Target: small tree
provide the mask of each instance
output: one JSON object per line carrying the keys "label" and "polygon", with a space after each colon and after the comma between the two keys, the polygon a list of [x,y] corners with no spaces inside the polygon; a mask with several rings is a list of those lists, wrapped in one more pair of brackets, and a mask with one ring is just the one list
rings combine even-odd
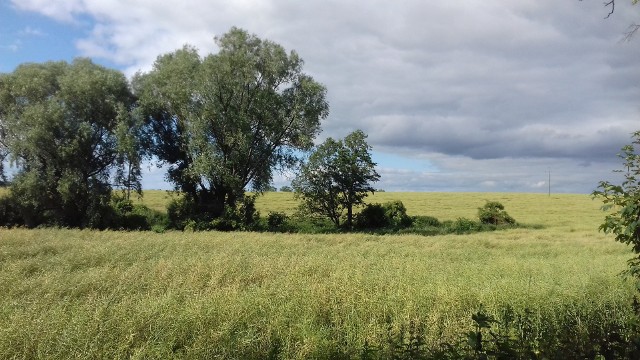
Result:
{"label": "small tree", "polygon": [[[620,185],[615,185],[608,181],[600,181],[598,187],[591,195],[595,198],[601,198],[604,204],[602,209],[609,212],[599,229],[605,233],[614,234],[616,241],[631,245],[635,254],[640,254],[640,156],[636,151],[636,146],[640,145],[640,130],[632,134],[633,139],[632,143],[623,147],[618,155],[623,161],[623,170],[614,170],[614,172],[623,174],[624,179]],[[640,255],[629,260],[630,272],[636,278],[640,277]]]}
{"label": "small tree", "polygon": [[302,200],[301,207],[310,213],[328,217],[338,228],[345,210],[346,212],[346,221],[345,226],[350,229],[353,224],[353,207],[364,204],[364,199],[369,192],[373,193],[374,189],[371,184],[379,180],[380,176],[375,170],[375,164],[371,158],[370,152],[371,148],[366,142],[366,135],[360,130],[356,130],[342,140],[336,140],[329,138],[322,144],[317,147],[292,183],[297,198]]}
{"label": "small tree", "polygon": [[478,215],[480,222],[485,224],[500,225],[511,225],[515,224],[515,220],[504,210],[504,206],[499,202],[491,201],[487,201],[483,207],[478,209]]}

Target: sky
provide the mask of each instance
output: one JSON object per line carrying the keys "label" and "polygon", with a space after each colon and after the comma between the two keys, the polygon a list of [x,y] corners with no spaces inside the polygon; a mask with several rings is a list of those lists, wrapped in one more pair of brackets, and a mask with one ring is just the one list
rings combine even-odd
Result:
{"label": "sky", "polygon": [[[329,137],[341,138],[357,128],[367,133],[381,179],[374,187],[391,191],[541,192],[566,193],[591,193],[600,180],[616,179],[611,170],[622,168],[616,153],[631,140],[631,133],[640,129],[640,34],[629,41],[622,41],[629,25],[640,22],[640,5],[632,6],[630,0],[617,0],[615,11],[609,18],[601,0],[476,0],[458,1],[302,0],[186,0],[179,2],[141,0],[0,0],[0,72],[12,72],[20,63],[91,57],[95,62],[124,72],[128,76],[150,70],[157,56],[189,44],[197,47],[203,56],[217,51],[213,38],[236,26],[295,51],[305,60],[304,71],[326,86],[331,115],[323,121],[318,143]],[[171,188],[163,180],[164,170],[151,165],[145,167],[144,188]],[[276,174],[274,186],[288,185],[291,174]]]}

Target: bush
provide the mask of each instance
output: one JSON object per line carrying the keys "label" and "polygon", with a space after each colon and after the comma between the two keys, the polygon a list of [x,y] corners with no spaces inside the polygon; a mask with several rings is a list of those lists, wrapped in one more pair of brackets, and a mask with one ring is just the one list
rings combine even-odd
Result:
{"label": "bush", "polygon": [[385,227],[389,225],[389,220],[386,215],[385,208],[379,202],[374,204],[368,204],[364,207],[360,213],[356,215],[355,220],[355,227],[359,229],[372,229]]}
{"label": "bush", "polygon": [[384,204],[383,205],[385,211],[385,215],[389,223],[389,225],[395,228],[403,228],[411,226],[413,221],[411,217],[408,216],[406,212],[406,208],[402,202],[398,200],[394,200],[396,201],[391,201]]}
{"label": "bush", "polygon": [[363,210],[355,217],[355,227],[361,229],[376,229],[388,227],[399,229],[408,227],[412,225],[413,219],[406,214],[406,209],[401,201],[392,201],[382,204],[367,204]]}
{"label": "bush", "polygon": [[219,217],[214,219],[209,223],[209,227],[207,227],[200,229],[197,228],[193,230],[208,230],[212,229],[222,231],[233,231],[242,229],[242,220],[241,222],[242,215],[235,209],[225,204],[225,208],[223,214]]}
{"label": "bush", "polygon": [[482,230],[482,225],[470,219],[462,217],[455,220],[455,221],[448,224],[449,229],[453,232],[457,234],[462,234],[474,232]]}
{"label": "bush", "polygon": [[337,233],[341,230],[335,227],[334,223],[325,217],[313,213],[309,213],[304,205],[297,208],[295,213],[290,216],[287,222],[287,231],[296,233],[315,234]]}
{"label": "bush", "polygon": [[142,204],[134,204],[131,200],[119,197],[114,197],[111,204],[112,210],[110,225],[111,228],[125,230],[151,230],[152,228],[157,232],[164,231],[168,224],[167,216]]}
{"label": "bush", "polygon": [[20,213],[19,207],[14,198],[10,195],[0,197],[0,226],[5,226],[10,227],[24,225]]}
{"label": "bush", "polygon": [[[168,226],[173,229],[184,230],[189,220],[195,223],[197,215],[195,202],[190,198],[185,196],[171,200],[167,206]],[[199,222],[206,221],[200,216]]]}
{"label": "bush", "polygon": [[217,230],[224,231],[247,230],[252,230],[259,224],[259,213],[255,207],[255,203],[256,195],[252,196],[244,196],[235,208],[226,205],[223,214],[219,217],[211,221],[211,228]]}
{"label": "bush", "polygon": [[487,201],[483,207],[478,209],[478,215],[480,222],[484,224],[497,225],[512,225],[516,223],[514,219],[504,210],[504,206],[498,202],[493,202]]}
{"label": "bush", "polygon": [[268,215],[267,219],[267,223],[269,230],[279,230],[283,228],[286,223],[288,219],[288,217],[285,213],[281,212],[270,212]]}
{"label": "bush", "polygon": [[235,208],[225,205],[224,209],[218,217],[212,213],[202,210],[202,207],[198,207],[192,199],[185,197],[172,200],[167,207],[168,223],[169,227],[180,230],[196,231],[217,230],[223,231],[250,230],[256,228],[259,222],[259,213],[255,207],[255,196],[243,196],[237,204]]}
{"label": "bush", "polygon": [[413,226],[416,227],[420,228],[429,227],[439,227],[442,225],[440,221],[436,218],[432,216],[416,216],[414,217],[413,218]]}
{"label": "bush", "polygon": [[255,230],[259,225],[259,213],[255,207],[255,196],[245,196],[233,207],[225,205],[222,214],[216,217],[211,214],[205,213],[192,216],[189,228],[192,230],[214,230],[225,231],[248,230]]}

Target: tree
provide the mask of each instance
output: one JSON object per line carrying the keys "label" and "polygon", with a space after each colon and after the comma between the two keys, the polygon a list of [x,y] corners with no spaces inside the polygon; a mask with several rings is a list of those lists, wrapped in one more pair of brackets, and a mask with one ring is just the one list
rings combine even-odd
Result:
{"label": "tree", "polygon": [[[630,25],[629,26],[627,31],[625,34],[625,40],[629,41],[640,28],[640,24],[634,23]],[[610,1],[612,7],[611,11],[609,15],[613,13],[614,7],[615,5],[614,0]],[[636,5],[639,1],[640,0],[632,0],[632,4]]]}
{"label": "tree", "polygon": [[115,130],[124,114],[128,111],[134,101],[126,79],[122,73],[99,66],[86,59],[76,59],[71,64],[64,62],[49,62],[42,64],[22,64],[14,72],[0,76],[0,140],[17,172],[12,181],[10,195],[18,206],[19,216],[27,227],[45,223],[74,227],[101,226],[102,216],[109,203],[111,192],[110,178],[113,171],[117,166],[118,140]]}
{"label": "tree", "polygon": [[350,229],[353,224],[353,210],[354,206],[362,205],[366,196],[374,191],[372,183],[378,181],[380,177],[376,170],[370,154],[371,147],[365,142],[367,137],[361,130],[357,130],[340,140],[328,139],[316,148],[314,152],[310,155],[307,163],[302,166],[300,172],[292,183],[297,198],[302,200],[301,206],[310,213],[328,217],[338,228],[345,210],[346,212],[346,221],[345,226]]}
{"label": "tree", "polygon": [[640,278],[640,157],[635,148],[640,145],[640,130],[633,134],[633,142],[623,147],[622,152],[618,155],[623,161],[623,169],[614,171],[623,174],[624,179],[619,186],[608,181],[600,181],[598,187],[591,195],[595,198],[601,198],[604,204],[602,210],[609,211],[599,229],[605,233],[615,234],[615,240],[631,246],[637,256],[629,261],[630,271],[636,278]]}
{"label": "tree", "polygon": [[[630,25],[624,37],[625,40],[629,41],[640,28],[640,24],[635,24],[635,23]],[[615,0],[611,0],[604,2],[604,7],[610,7],[610,8],[609,12],[605,18],[609,18],[615,11]],[[632,5],[636,5],[640,0],[632,0]]]}
{"label": "tree", "polygon": [[512,225],[516,223],[514,219],[504,210],[504,205],[499,202],[493,201],[487,201],[483,207],[478,209],[478,215],[480,222],[484,224],[499,225]]}
{"label": "tree", "polygon": [[270,41],[260,39],[240,29],[232,28],[229,32],[215,39],[220,51],[201,58],[194,48],[187,46],[174,52],[158,57],[151,72],[137,75],[134,80],[134,87],[152,139],[152,153],[163,163],[169,165],[167,179],[197,205],[199,212],[218,216],[223,213],[225,206],[234,208],[248,186],[260,193],[271,184],[273,170],[289,168],[299,160],[297,151],[311,149],[314,137],[320,132],[320,121],[329,114],[324,87],[302,72],[303,60],[294,52],[286,53],[281,46]]}
{"label": "tree", "polygon": [[291,192],[293,191],[291,187],[286,185],[284,187],[283,185],[280,189],[281,192]]}

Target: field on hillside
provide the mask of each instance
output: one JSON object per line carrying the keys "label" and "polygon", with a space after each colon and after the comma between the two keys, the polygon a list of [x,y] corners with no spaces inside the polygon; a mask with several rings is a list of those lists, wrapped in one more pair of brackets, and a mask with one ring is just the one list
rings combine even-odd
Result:
{"label": "field on hillside", "polygon": [[[42,229],[0,229],[0,354],[6,358],[269,358],[359,358],[366,343],[384,349],[390,338],[415,325],[428,344],[455,340],[472,328],[471,316],[481,304],[491,313],[501,316],[527,314],[541,340],[549,330],[574,327],[580,331],[628,321],[634,287],[619,276],[632,252],[596,230],[603,217],[599,202],[583,195],[509,194],[499,193],[386,193],[368,198],[373,202],[402,200],[410,215],[432,215],[442,220],[473,217],[486,200],[500,201],[517,221],[542,227],[463,235],[440,236],[343,234],[297,235],[271,233],[171,232],[164,233]],[[270,211],[292,212],[296,205],[290,193],[268,193],[256,203],[263,216]],[[160,210],[167,201],[165,192],[148,192],[141,201]]]}
{"label": "field on hillside", "polygon": [[[502,193],[422,193],[400,192],[379,192],[366,198],[365,201],[371,203],[382,203],[394,200],[401,200],[406,207],[409,215],[425,215],[434,216],[441,220],[454,220],[459,217],[477,219],[477,209],[484,205],[486,201],[497,201],[502,203],[509,214],[513,216],[519,222],[532,225],[539,224],[549,228],[563,227],[575,230],[582,229],[591,232],[597,232],[597,228],[604,216],[600,210],[601,202],[591,199],[590,195],[566,194],[524,194]],[[292,193],[280,192],[268,192],[257,198],[256,205],[262,216],[266,216],[271,211],[275,211],[293,214],[296,210],[298,203],[294,198]],[[140,202],[153,209],[160,211],[165,211],[167,203],[177,196],[173,192],[157,190],[145,192]]]}

